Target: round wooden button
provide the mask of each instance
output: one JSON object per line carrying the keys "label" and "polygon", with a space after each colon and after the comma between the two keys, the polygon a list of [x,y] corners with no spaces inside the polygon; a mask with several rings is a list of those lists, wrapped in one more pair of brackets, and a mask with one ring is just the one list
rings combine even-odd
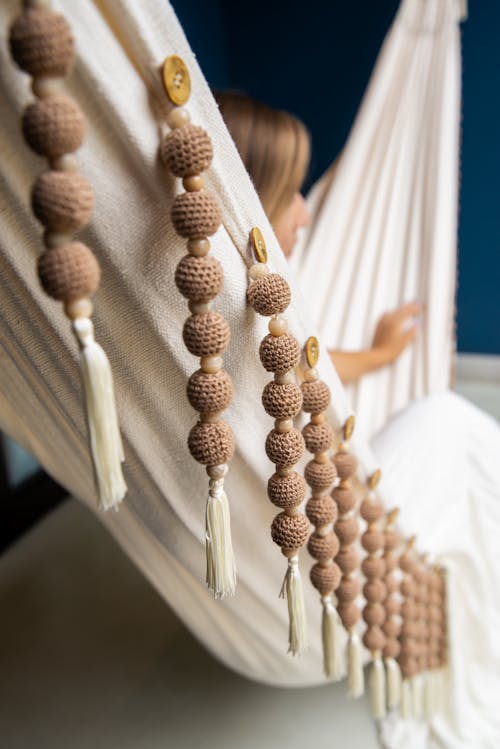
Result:
{"label": "round wooden button", "polygon": [[184,105],[189,98],[191,90],[191,84],[189,72],[187,67],[183,60],[179,56],[173,55],[166,58],[162,67],[162,79],[165,91],[172,103],[178,106]]}
{"label": "round wooden button", "polygon": [[253,227],[250,233],[250,240],[251,244],[255,257],[259,261],[257,262],[266,263],[268,258],[267,254],[267,250],[264,238],[261,231],[258,227]]}
{"label": "round wooden button", "polygon": [[369,477],[368,481],[368,485],[370,489],[374,490],[378,485],[381,479],[382,473],[380,469],[378,469]]}
{"label": "round wooden button", "polygon": [[354,432],[355,424],[355,415],[349,416],[344,425],[344,430],[343,428],[344,436],[344,440],[349,440]]}
{"label": "round wooden button", "polygon": [[306,358],[308,366],[312,368],[317,364],[319,357],[319,342],[315,336],[310,336],[307,341],[305,348]]}

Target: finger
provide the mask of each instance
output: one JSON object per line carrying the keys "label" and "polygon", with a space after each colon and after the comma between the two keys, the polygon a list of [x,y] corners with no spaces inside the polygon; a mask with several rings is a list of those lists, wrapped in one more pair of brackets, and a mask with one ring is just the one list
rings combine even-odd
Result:
{"label": "finger", "polygon": [[423,311],[423,305],[418,302],[410,302],[401,306],[395,311],[394,315],[398,320],[402,321],[412,316],[416,316],[420,315]]}

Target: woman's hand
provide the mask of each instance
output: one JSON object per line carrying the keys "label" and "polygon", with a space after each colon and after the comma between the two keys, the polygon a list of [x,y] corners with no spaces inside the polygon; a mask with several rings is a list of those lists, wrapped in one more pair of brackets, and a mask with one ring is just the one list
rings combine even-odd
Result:
{"label": "woman's hand", "polygon": [[423,308],[421,304],[413,302],[405,304],[393,311],[384,314],[378,322],[372,342],[372,350],[377,353],[382,366],[394,362],[404,350],[414,339],[417,333],[417,326],[413,319],[422,313]]}

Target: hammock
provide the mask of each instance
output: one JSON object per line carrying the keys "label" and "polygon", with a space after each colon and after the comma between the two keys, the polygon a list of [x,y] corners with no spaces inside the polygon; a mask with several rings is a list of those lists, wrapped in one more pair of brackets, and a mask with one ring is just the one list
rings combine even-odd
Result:
{"label": "hammock", "polygon": [[362,429],[368,437],[381,428],[392,414],[419,397],[448,388],[454,348],[454,300],[455,296],[460,96],[460,47],[458,23],[462,9],[456,0],[403,0],[385,41],[351,133],[340,158],[312,188],[308,200],[312,221],[290,261],[306,296],[314,296],[315,304],[310,309],[328,348],[357,351],[370,346],[376,322],[383,313],[408,301],[419,300],[425,304],[424,322],[416,341],[391,367],[371,373],[346,388]]}

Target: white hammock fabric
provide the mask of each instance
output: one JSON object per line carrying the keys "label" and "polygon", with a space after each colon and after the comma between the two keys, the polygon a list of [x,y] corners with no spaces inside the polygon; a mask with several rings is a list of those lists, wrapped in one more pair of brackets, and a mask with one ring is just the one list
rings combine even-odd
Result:
{"label": "white hammock fabric", "polygon": [[385,312],[406,302],[418,300],[426,304],[423,324],[417,340],[393,366],[370,374],[346,388],[362,430],[369,437],[382,427],[393,413],[420,397],[449,387],[454,345],[454,319],[461,72],[459,27],[461,5],[455,0],[403,0],[387,36],[349,138],[339,160],[312,189],[308,199],[312,220],[290,262],[306,295],[315,299],[313,315],[327,347],[355,352],[370,346],[377,320]]}
{"label": "white hammock fabric", "polygon": [[[302,345],[315,330],[290,269],[281,252],[174,13],[163,0],[100,0],[53,4],[67,16],[75,34],[79,56],[68,90],[83,107],[90,127],[79,157],[81,168],[94,187],[97,203],[91,225],[81,236],[95,251],[103,268],[103,281],[96,298],[96,333],[112,363],[126,457],[125,470],[129,492],[119,511],[98,516],[124,549],[199,640],[231,669],[258,681],[285,686],[323,684],[320,629],[321,607],[312,586],[304,585],[311,646],[300,660],[286,656],[287,611],[278,597],[283,573],[282,557],[268,535],[274,511],[264,491],[271,467],[263,448],[270,421],[260,407],[261,391],[267,380],[256,353],[267,324],[246,305],[249,229],[259,225],[267,240],[271,267],[289,279],[294,300],[287,315],[291,329]],[[448,713],[431,721],[431,732],[446,747],[491,749],[500,730],[497,706],[500,609],[498,600],[499,544],[500,431],[493,421],[458,397],[449,394],[416,403],[383,431],[372,449],[356,432],[351,445],[360,462],[361,481],[381,464],[386,474],[380,489],[389,506],[401,505],[401,530],[420,534],[421,546],[450,567],[450,618],[452,650]],[[194,90],[189,105],[193,121],[203,126],[213,139],[215,159],[206,179],[222,203],[224,224],[213,240],[214,251],[224,267],[226,281],[216,306],[230,323],[233,338],[224,362],[234,381],[236,396],[226,415],[237,439],[237,451],[225,484],[232,510],[232,528],[239,575],[237,596],[215,602],[204,586],[204,515],[206,475],[187,453],[186,437],[196,418],[185,397],[185,383],[197,363],[182,344],[181,329],[188,311],[173,282],[175,265],[186,250],[168,218],[175,188],[158,163],[158,130],[154,115],[164,100],[157,70],[169,54],[179,54],[189,66]],[[2,174],[0,186],[2,213],[0,284],[0,427],[31,451],[53,477],[92,508],[96,502],[83,418],[75,343],[60,308],[42,294],[34,271],[42,235],[29,210],[29,188],[44,164],[28,151],[20,134],[20,115],[32,96],[2,45],[0,86]],[[318,370],[333,392],[329,416],[338,427],[352,411],[323,346]],[[392,747],[431,746],[427,727],[397,723],[385,726]],[[18,11],[18,3],[9,0],[0,7],[0,21],[4,30]],[[300,561],[305,584],[311,562],[304,553]]]}

